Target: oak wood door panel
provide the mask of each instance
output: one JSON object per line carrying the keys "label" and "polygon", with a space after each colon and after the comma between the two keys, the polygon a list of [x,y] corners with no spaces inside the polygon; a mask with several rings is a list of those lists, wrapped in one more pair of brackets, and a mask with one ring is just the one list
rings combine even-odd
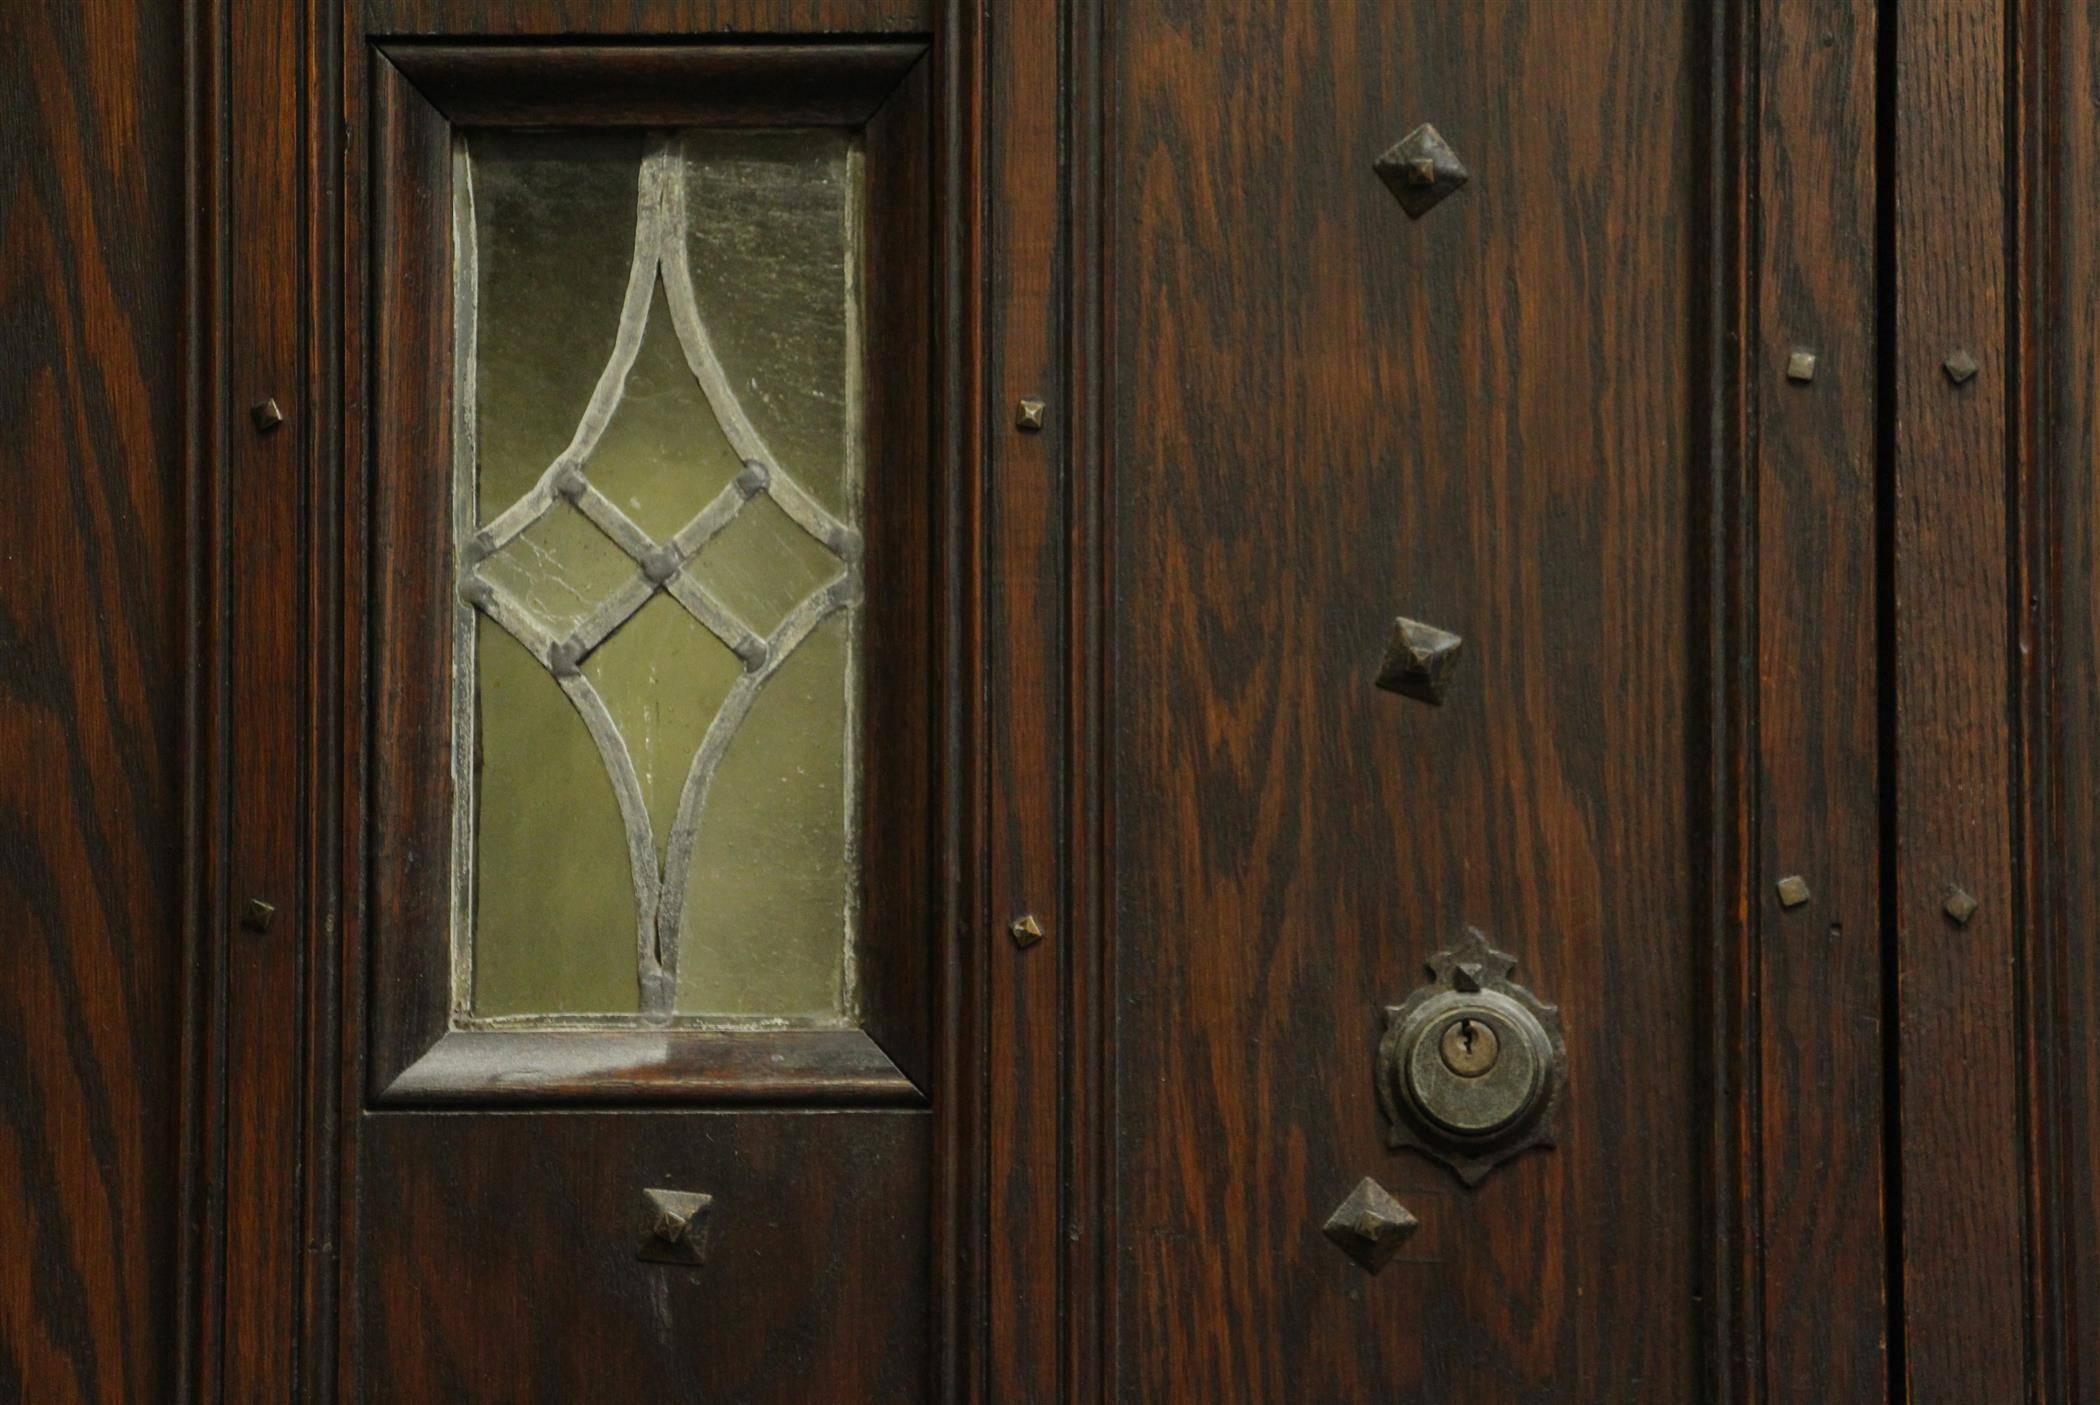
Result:
{"label": "oak wood door panel", "polygon": [[180,1354],[182,1032],[191,986],[184,960],[186,912],[203,876],[183,868],[186,677],[199,644],[185,546],[191,452],[186,441],[183,25],[177,8],[119,3],[10,8],[0,22],[0,476],[10,504],[0,536],[0,1372],[0,1398],[58,1402],[156,1399]]}
{"label": "oak wood door panel", "polygon": [[[2100,489],[2094,488],[2100,29],[2081,7],[1991,0],[1334,0],[246,0],[165,8],[98,0],[0,19],[0,456],[13,496],[0,566],[0,1399],[936,1401],[2087,1401],[2100,1325],[2100,866]],[[868,964],[865,1029],[769,1034],[453,1027],[444,900],[447,532],[426,510],[450,417],[448,192],[457,128],[864,121],[868,168],[905,199],[867,226],[870,436],[905,473],[869,541],[874,729],[895,740],[867,785],[873,901],[898,919]],[[1381,1015],[1468,924],[1510,952],[1568,1034],[1558,1139],[1468,1185],[1388,1141],[1373,1084]],[[1372,686],[1395,614],[1458,631],[1466,654],[1440,708]],[[1422,1221],[1391,1265],[1367,1275],[1320,1227],[1367,1174]],[[1471,171],[1463,190],[1410,219],[1371,162],[1430,121]],[[642,1262],[649,1186],[712,1193],[705,1264]]]}
{"label": "oak wood door panel", "polygon": [[[1751,228],[1756,313],[1744,374],[1747,475],[1720,490],[1744,495],[1754,609],[1755,695],[1727,746],[1751,748],[1757,834],[1750,884],[1761,933],[1743,985],[1755,1008],[1722,1036],[1741,1043],[1746,1116],[1745,1276],[1738,1324],[1744,1393],[1873,1400],[1887,1388],[1885,1264],[1884,1049],[1873,1037],[1883,1004],[1880,720],[1884,626],[1877,604],[1880,519],[1877,437],[1881,411],[1877,111],[1882,11],[1873,4],[1796,0],[1757,9],[1756,134],[1741,153],[1757,196]],[[1805,880],[1810,900],[1788,908],[1775,887],[1787,875]],[[1842,1284],[1845,1311],[1821,1309],[1831,1284]],[[1806,380],[1795,367],[1798,354],[1813,358]]]}
{"label": "oak wood door panel", "polygon": [[[348,1349],[360,1363],[365,1398],[443,1401],[530,1400],[904,1401],[926,1398],[929,1349],[921,1286],[929,1276],[927,1118],[923,1113],[430,1115],[380,1114],[366,1122],[359,1333]],[[636,1262],[636,1246],[648,1225],[637,1187],[690,1185],[714,1194],[706,1264],[694,1267]]]}
{"label": "oak wood door panel", "polygon": [[[1700,133],[1716,93],[1693,12],[1678,4],[1280,7],[1139,3],[1119,8],[1113,57],[1112,419],[1115,1078],[1117,1399],[1696,1399],[1706,1390],[1708,1237],[1725,1200],[1710,1167],[1709,975],[1733,931],[1716,916],[1714,846],[1728,826],[1709,784],[1711,408],[1717,387],[1704,340],[1710,248]],[[1470,924],[1519,958],[1518,977],[1564,1012],[1569,1084],[1558,1149],[1522,1155],[1465,1192],[1437,1165],[1387,1150],[1371,1083],[1380,1012],[1423,980],[1423,963]],[[1433,1250],[1371,1278],[1319,1234],[1322,1221],[1365,1174],[1448,1217]],[[1371,686],[1397,613],[1461,633],[1466,655],[1442,707],[1430,708]],[[1472,172],[1467,187],[1411,221],[1370,168],[1388,144],[1430,120]]]}

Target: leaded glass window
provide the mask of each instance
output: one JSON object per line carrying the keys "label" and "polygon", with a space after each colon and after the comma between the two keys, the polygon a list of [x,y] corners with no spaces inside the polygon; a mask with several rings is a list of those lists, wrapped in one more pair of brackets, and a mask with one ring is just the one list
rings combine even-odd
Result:
{"label": "leaded glass window", "polygon": [[452,508],[456,548],[454,1012],[464,1024],[693,1024],[734,1027],[845,1025],[853,1019],[862,476],[858,277],[861,170],[853,136],[834,130],[474,130],[455,149],[457,386]]}

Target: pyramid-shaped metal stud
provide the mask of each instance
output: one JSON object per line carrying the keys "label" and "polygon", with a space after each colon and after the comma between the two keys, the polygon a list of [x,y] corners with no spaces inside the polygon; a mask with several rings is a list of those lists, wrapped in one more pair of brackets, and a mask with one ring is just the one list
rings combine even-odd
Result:
{"label": "pyramid-shaped metal stud", "polygon": [[1365,1176],[1325,1222],[1322,1233],[1374,1275],[1386,1265],[1418,1227],[1418,1220],[1374,1179]]}
{"label": "pyramid-shaped metal stud", "polygon": [[1411,218],[1418,218],[1469,181],[1469,172],[1432,124],[1421,124],[1373,162],[1375,170]]}
{"label": "pyramid-shaped metal stud", "polygon": [[646,1220],[637,1256],[646,1261],[688,1265],[702,1264],[706,1257],[712,1196],[705,1194],[652,1188],[644,1190]]}
{"label": "pyramid-shaped metal stud", "polygon": [[1403,617],[1395,619],[1385,658],[1376,680],[1379,688],[1440,706],[1463,647],[1463,638],[1437,627]]}
{"label": "pyramid-shaped metal stud", "polygon": [[1946,357],[1943,363],[1943,370],[1950,381],[1957,386],[1965,384],[1976,376],[1980,368],[1973,356],[1964,349],[1957,349]]}

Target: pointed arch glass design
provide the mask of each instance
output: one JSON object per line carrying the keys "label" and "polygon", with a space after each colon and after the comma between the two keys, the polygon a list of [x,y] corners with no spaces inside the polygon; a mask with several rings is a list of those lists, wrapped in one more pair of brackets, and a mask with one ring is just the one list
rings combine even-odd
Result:
{"label": "pointed arch glass design", "polygon": [[456,548],[454,1018],[463,1023],[695,1024],[732,1027],[833,1026],[852,1022],[857,632],[861,585],[858,260],[860,153],[843,131],[472,132],[455,151],[456,367],[452,513]]}

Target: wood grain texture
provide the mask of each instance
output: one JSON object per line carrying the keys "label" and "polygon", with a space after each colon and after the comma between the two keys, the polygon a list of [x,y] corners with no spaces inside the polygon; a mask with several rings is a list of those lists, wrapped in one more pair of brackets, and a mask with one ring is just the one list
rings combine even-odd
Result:
{"label": "wood grain texture", "polygon": [[[369,777],[369,894],[361,894],[355,920],[371,950],[369,1074],[375,1095],[424,1054],[449,1026],[452,812],[450,709],[451,610],[440,607],[453,566],[449,522],[441,508],[452,445],[451,133],[439,113],[382,54],[370,59],[373,150],[363,173],[371,188],[370,245],[357,252],[372,286],[370,392],[371,460],[347,460],[372,517],[346,526],[372,564],[369,579],[351,581],[354,637],[369,648],[372,671],[350,717],[369,720],[345,741],[359,773]],[[352,738],[369,735],[369,757]]]}
{"label": "wood grain texture", "polygon": [[58,1402],[160,1399],[175,1364],[178,1225],[179,994],[182,990],[182,748],[185,643],[182,292],[184,284],[182,14],[174,7],[99,0],[77,6],[7,6],[0,23],[0,472],[11,501],[0,554],[0,1037],[0,1399]]}
{"label": "wood grain texture", "polygon": [[[0,460],[17,489],[0,579],[0,1158],[0,1400],[457,1399],[1734,1401],[1883,1398],[1885,1333],[1898,1330],[1910,1400],[2086,1400],[2100,1384],[2100,643],[2100,250],[2100,19],[2082,6],[1793,0],[1272,5],[1242,0],[405,0],[181,10],[94,0],[0,17],[7,122],[0,124]],[[417,976],[381,951],[367,1026],[368,927],[363,897],[409,867],[422,790],[361,754],[368,707],[415,744],[413,673],[366,654],[373,542],[442,578],[443,542],[365,466],[373,451],[425,450],[442,394],[395,416],[390,386],[448,386],[436,250],[369,320],[368,255],[443,219],[441,128],[387,72],[372,41],[443,37],[597,39],[647,67],[638,38],[888,36],[930,47],[869,153],[906,171],[913,207],[869,229],[880,340],[869,422],[897,464],[938,464],[892,500],[912,525],[871,529],[871,629],[910,675],[877,701],[896,767],[876,777],[893,898],[911,936],[870,968],[881,1051],[684,1047],[656,1064],[583,1040],[500,1113],[442,1058],[372,1105],[431,1032],[388,1023]],[[1482,924],[1568,1022],[1573,1074],[1562,1147],[1505,1166],[1475,1191],[1384,1145],[1369,1085],[1377,1012],[1466,921]],[[1458,628],[1470,654],[1440,712],[1368,687],[1392,614]],[[1370,1279],[1317,1235],[1318,1220],[1367,1172],[1424,1218],[1402,1260]],[[1430,119],[1474,169],[1466,191],[1411,223],[1369,172],[1376,153]],[[716,1253],[697,1273],[634,1262],[639,1185],[715,1192]],[[1894,73],[1893,264],[1873,263],[1875,12]],[[1883,418],[1894,640],[1877,635],[1873,598],[1876,395]],[[1880,1165],[1881,1018],[1897,1019],[1900,1167]],[[511,67],[482,118],[515,121],[547,93]],[[688,99],[662,69],[624,112],[659,116]],[[758,1100],[723,1112],[677,1106],[713,1077]],[[1874,936],[1893,938],[1899,1004],[1879,1006]],[[423,168],[373,189],[373,138]],[[1048,433],[1012,432],[1019,394],[1050,400]],[[1951,881],[1984,903],[1965,929],[1940,913]],[[1780,911],[1770,880],[1805,872],[1812,904]],[[266,937],[233,923],[250,894],[278,906]],[[182,895],[205,925],[195,966],[181,960]],[[291,418],[257,436],[246,407],[268,393]],[[1023,909],[1050,935],[1020,952],[1003,929]],[[1939,364],[1958,345],[1984,369],[1957,389]],[[1813,384],[1780,377],[1794,345],[1819,354]],[[183,365],[184,203],[195,346]],[[1877,776],[1876,726],[1895,726],[1894,776]]]}
{"label": "wood grain texture", "polygon": [[868,1034],[923,1095],[936,1084],[935,1010],[946,917],[943,887],[951,813],[941,783],[955,728],[946,707],[955,674],[942,657],[951,632],[942,603],[967,572],[942,539],[950,512],[934,450],[940,417],[935,391],[937,194],[934,176],[934,113],[940,75],[922,48],[864,128],[864,160],[872,192],[865,223],[866,294],[867,336],[883,353],[866,357],[863,415],[875,487],[865,516],[865,657],[882,661],[878,682],[864,690],[862,732],[883,742],[863,752],[862,908],[869,935],[859,953],[863,1021]]}
{"label": "wood grain texture", "polygon": [[918,1105],[924,1095],[864,1030],[842,1029],[753,1033],[601,1031],[500,1032],[449,1031],[373,1097],[374,1105],[614,1102],[703,1104],[776,1103],[813,1106],[852,1104]]}
{"label": "wood grain texture", "polygon": [[[286,1399],[297,1390],[296,1346],[305,1276],[303,1128],[310,1104],[303,1074],[307,939],[317,924],[306,879],[311,867],[306,759],[309,746],[306,553],[310,539],[305,489],[314,452],[304,341],[311,283],[304,252],[305,95],[306,7],[232,5],[226,12],[224,64],[228,111],[241,114],[241,139],[227,143],[219,216],[226,260],[217,413],[225,426],[224,516],[213,539],[225,553],[226,578],[215,602],[228,620],[224,675],[227,690],[223,850],[229,887],[206,939],[223,944],[222,1076],[225,1082],[223,1163],[223,1390],[228,1400]],[[274,428],[260,428],[251,409],[274,398],[286,418]],[[251,900],[275,909],[266,930],[251,929],[241,917]]]}
{"label": "wood grain texture", "polygon": [[382,48],[389,61],[457,126],[544,126],[556,111],[567,121],[614,125],[860,125],[891,97],[904,75],[925,56],[924,43],[907,43],[795,45],[743,44],[620,46],[577,44],[546,46],[393,43]]}
{"label": "wood grain texture", "polygon": [[2021,30],[2020,254],[2022,375],[2018,419],[2026,469],[2023,522],[2026,611],[2021,639],[2028,660],[2026,782],[2034,841],[2028,876],[2028,999],[2021,1051],[2046,1073],[2030,1114],[2029,1143],[2036,1158],[2035,1313],[2036,1399],[2083,1401],[2100,1393],[2100,954],[2092,938],[2100,925],[2100,620],[2100,487],[2092,468],[2100,459],[2100,290],[2100,130],[2090,118],[2100,86],[2100,14],[2085,6],[2024,6]]}
{"label": "wood grain texture", "polygon": [[[934,30],[937,0],[669,0],[434,0],[362,0],[362,29],[373,36],[432,34],[507,36],[782,36],[923,33]],[[358,0],[345,0],[346,8],[357,14]]]}
{"label": "wood grain texture", "polygon": [[[931,461],[940,480],[933,497],[941,509],[940,547],[950,560],[966,561],[974,551],[982,509],[982,333],[981,222],[964,213],[982,209],[982,59],[976,37],[979,8],[965,0],[939,0],[935,120],[936,264],[928,283],[938,310],[933,393],[939,405]],[[936,1086],[933,1103],[934,1196],[929,1228],[933,1251],[931,1322],[934,1356],[933,1400],[949,1405],[971,1398],[985,1372],[982,1304],[988,1254],[983,1225],[986,1028],[982,995],[989,943],[950,939],[932,958],[938,986]],[[952,930],[969,926],[968,914],[982,911],[983,862],[971,838],[982,833],[985,787],[982,710],[971,689],[949,689],[939,703],[944,722],[943,772],[938,787],[948,819],[940,865],[940,892]],[[948,677],[979,678],[982,653],[981,572],[953,572],[938,602],[944,626],[939,660]]]}
{"label": "wood grain texture", "polygon": [[[1880,1400],[1887,1388],[1883,1276],[1881,806],[1877,395],[1876,6],[1866,0],[1780,0],[1759,6],[1758,320],[1752,380],[1758,413],[1756,458],[1758,879],[1755,886],[1757,1027],[1750,1037],[1757,1070],[1756,1235],[1766,1397]],[[1786,910],[1773,885],[1788,874],[1807,879],[1810,902]],[[1790,381],[1784,369],[1796,349],[1815,356],[1812,381]]]}
{"label": "wood grain texture", "polygon": [[[351,1399],[432,1401],[574,1401],[899,1402],[925,1399],[928,1346],[921,1285],[928,1280],[926,1116],[920,1113],[451,1115],[385,1113],[366,1118],[361,1232],[369,1268],[360,1290],[367,1375]],[[640,1192],[648,1186],[713,1194],[708,1262],[692,1269],[638,1261],[635,1250],[648,1225]]]}
{"label": "wood grain texture", "polygon": [[[1699,114],[1709,64],[1682,6],[1121,5],[1113,52],[1112,275],[1114,902],[1120,1400],[1702,1398],[1706,1027],[1697,1013],[1709,958],[1704,761],[1690,753],[1706,691],[1692,558],[1708,388],[1695,382]],[[1508,1164],[1469,1195],[1428,1162],[1386,1152],[1370,1085],[1379,1009],[1421,981],[1423,961],[1469,922],[1518,955],[1519,976],[1565,1012],[1571,1073],[1561,1147]],[[1320,1220],[1368,1173],[1440,1225],[1431,1256],[1370,1278],[1319,1235]],[[1449,702],[1435,711],[1371,687],[1392,616],[1404,612],[1466,635],[1468,653]],[[1370,170],[1374,157],[1421,121],[1433,121],[1473,172],[1465,190],[1411,223]]]}
{"label": "wood grain texture", "polygon": [[[2009,581],[2008,418],[2018,368],[2009,343],[2006,8],[1999,0],[1948,0],[1903,10],[1896,21],[1893,347],[1893,599],[1895,634],[1894,918],[1900,1062],[1902,1393],[1910,1402],[2023,1400],[2028,1388],[2027,1168],[2022,1123],[2026,1086],[2013,873],[2011,692],[2016,666]],[[1948,918],[1942,906],[1957,885],[1981,904],[1965,926]],[[1965,384],[1953,384],[1942,363],[1962,349],[1982,368]]]}
{"label": "wood grain texture", "polygon": [[[1065,875],[1068,764],[1067,461],[1071,414],[1058,344],[1064,296],[1063,185],[1051,176],[1058,164],[1063,10],[1054,0],[1018,0],[988,10],[977,35],[984,77],[985,471],[983,518],[986,815],[987,856],[981,925],[988,960],[985,1237],[989,1245],[984,1352],[987,1372],[976,1400],[1030,1405],[1072,1398],[1059,1355],[1064,1313],[1045,1310],[1059,1302],[1065,1250],[1062,1162],[1066,1144],[1064,991],[1087,934],[1076,926]],[[1015,406],[1028,395],[1049,406],[1043,430],[1024,434],[1015,425]],[[1024,950],[1004,934],[1022,914],[1034,915],[1046,936]]]}

